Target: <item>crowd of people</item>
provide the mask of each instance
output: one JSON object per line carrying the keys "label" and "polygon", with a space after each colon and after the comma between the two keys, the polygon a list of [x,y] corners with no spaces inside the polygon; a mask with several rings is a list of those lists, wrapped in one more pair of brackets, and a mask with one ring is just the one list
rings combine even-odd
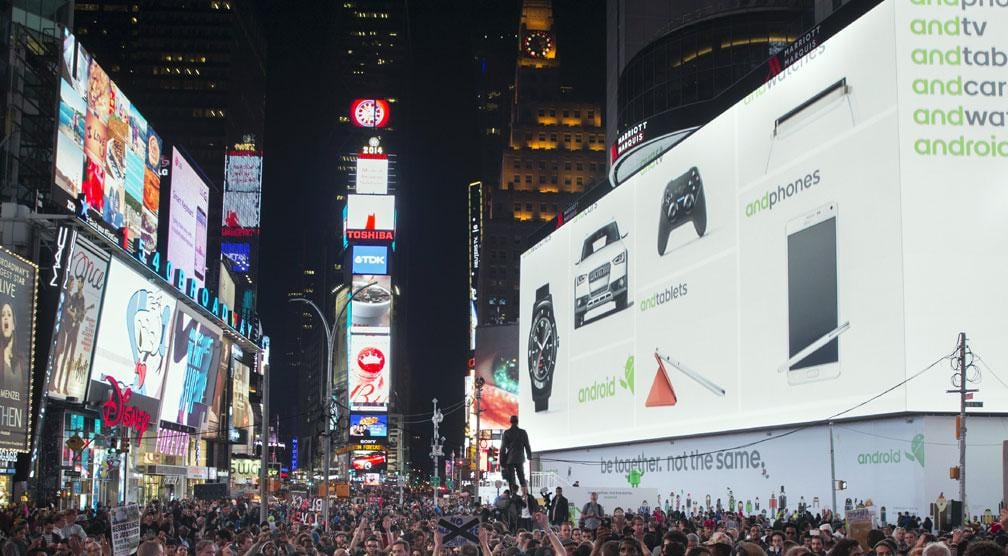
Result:
{"label": "crowd of people", "polygon": [[[464,497],[454,498],[449,506],[434,507],[429,490],[406,491],[401,501],[395,488],[371,487],[359,497],[332,501],[329,528],[313,519],[304,522],[305,513],[288,497],[271,501],[267,519],[262,522],[259,504],[245,499],[155,501],[141,507],[139,556],[271,556],[294,554],[337,556],[865,556],[1006,556],[1008,509],[992,524],[935,530],[907,515],[901,524],[872,529],[861,543],[845,530],[845,523],[827,513],[772,517],[714,512],[688,516],[679,512],[603,507],[595,496],[580,506],[579,519],[573,520],[575,504],[566,499],[561,488],[539,499],[518,495],[505,497],[506,507],[502,512],[501,497],[482,507]],[[102,507],[84,512],[62,511],[20,504],[0,512],[3,556],[114,556],[109,508]],[[467,545],[449,547],[438,525],[438,517],[445,515],[479,515],[479,533]]]}

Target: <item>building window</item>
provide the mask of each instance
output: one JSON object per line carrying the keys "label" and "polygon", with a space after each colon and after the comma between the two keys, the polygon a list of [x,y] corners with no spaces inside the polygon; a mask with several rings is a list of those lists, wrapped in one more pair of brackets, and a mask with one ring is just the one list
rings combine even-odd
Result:
{"label": "building window", "polygon": [[563,117],[565,118],[569,117],[569,112],[568,110],[564,110],[563,113]]}
{"label": "building window", "polygon": [[556,175],[552,175],[554,176],[551,176],[551,183],[555,185],[556,183],[557,185],[557,179],[558,179]]}
{"label": "building window", "polygon": [[582,143],[582,136],[581,134],[577,134],[575,137],[576,143]]}
{"label": "building window", "polygon": [[571,184],[571,178],[569,177],[565,177],[564,179],[564,183],[566,186],[570,186]]}
{"label": "building window", "polygon": [[545,115],[545,110],[541,109],[538,111],[538,115],[541,117],[544,117]]}
{"label": "building window", "polygon": [[545,141],[546,139],[546,134],[544,133],[539,133],[539,137],[538,135],[540,141]]}
{"label": "building window", "polygon": [[540,175],[539,178],[539,183],[541,184],[545,184],[546,182],[546,176],[544,175]]}
{"label": "building window", "polygon": [[551,110],[550,109],[549,114],[551,117],[555,117],[556,116],[556,112],[555,110]]}
{"label": "building window", "polygon": [[594,121],[594,111],[588,111],[587,113],[587,117],[589,120]]}
{"label": "building window", "polygon": [[514,206],[514,211],[516,212],[520,212],[521,210],[521,204],[519,203],[515,203]]}
{"label": "building window", "polygon": [[531,212],[532,210],[532,204],[531,202],[527,202],[525,205],[525,207],[526,211]]}
{"label": "building window", "polygon": [[520,160],[519,159],[515,159],[513,162],[513,168],[520,168],[521,166]]}
{"label": "building window", "polygon": [[526,175],[525,178],[525,182],[528,184],[532,184],[532,176],[530,175]]}
{"label": "building window", "polygon": [[574,113],[574,117],[577,118],[581,118],[581,114],[579,110],[575,110]]}
{"label": "building window", "polygon": [[570,143],[571,141],[571,135],[569,134],[565,134],[564,136],[564,140],[566,143]]}
{"label": "building window", "polygon": [[517,184],[521,183],[521,179],[520,175],[514,175],[513,183],[516,184]]}
{"label": "building window", "polygon": [[538,168],[541,170],[545,169],[545,162],[541,160],[539,161],[538,162]]}
{"label": "building window", "polygon": [[572,166],[570,161],[566,161],[564,164],[564,169],[567,170],[571,170]]}
{"label": "building window", "polygon": [[579,162],[576,163],[576,169],[580,171],[583,171],[583,163],[579,161]]}
{"label": "building window", "polygon": [[550,135],[550,139],[552,142],[556,142],[557,140],[557,136],[555,133]]}
{"label": "building window", "polygon": [[576,182],[577,186],[583,186],[583,178],[579,176],[576,178]]}

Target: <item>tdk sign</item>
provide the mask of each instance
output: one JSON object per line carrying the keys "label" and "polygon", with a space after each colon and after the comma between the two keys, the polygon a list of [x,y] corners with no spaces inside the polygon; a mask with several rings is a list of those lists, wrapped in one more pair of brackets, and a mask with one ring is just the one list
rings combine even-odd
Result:
{"label": "tdk sign", "polygon": [[388,258],[388,246],[381,246],[354,245],[352,249],[352,274],[374,274],[383,275],[388,273],[387,256]]}

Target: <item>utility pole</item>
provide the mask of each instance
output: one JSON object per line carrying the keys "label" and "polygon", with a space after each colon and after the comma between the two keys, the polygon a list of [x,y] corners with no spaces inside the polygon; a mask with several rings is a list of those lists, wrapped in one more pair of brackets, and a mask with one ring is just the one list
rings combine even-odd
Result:
{"label": "utility pole", "polygon": [[261,431],[261,446],[260,469],[260,524],[268,520],[269,501],[268,478],[268,459],[270,412],[269,381],[269,351],[270,341],[269,337],[264,336],[262,340],[262,350],[259,355],[261,359],[263,374],[262,380],[263,390],[263,415]]}
{"label": "utility pole", "polygon": [[[952,368],[955,372],[952,376],[951,381],[954,388],[946,391],[949,393],[958,394],[960,399],[960,411],[958,419],[957,429],[959,444],[959,467],[952,470],[957,471],[959,484],[960,516],[960,523],[964,525],[969,517],[966,505],[966,436],[967,432],[966,415],[967,400],[972,398],[972,394],[979,389],[967,389],[967,382],[973,382],[978,379],[970,379],[968,373],[969,368],[973,367],[972,354],[969,349],[965,332],[960,332],[958,340],[957,356],[952,360]],[[978,406],[983,402],[968,402]]]}
{"label": "utility pole", "polygon": [[830,451],[831,479],[832,489],[831,487],[832,499],[831,510],[833,515],[836,516],[837,512],[837,493],[836,495],[838,484],[836,479],[835,462],[834,439],[833,420],[829,421],[828,433],[830,437]]}
{"label": "utility pole", "polygon": [[433,402],[434,408],[432,418],[434,433],[432,442],[430,455],[434,463],[434,477],[435,481],[434,490],[434,506],[437,507],[439,487],[438,485],[440,458],[443,454],[443,447],[444,437],[439,436],[439,425],[443,420],[443,415],[437,406],[437,399],[434,397]]}
{"label": "utility pole", "polygon": [[480,427],[482,390],[485,384],[484,377],[478,376],[475,381],[476,424],[475,453],[474,478],[474,489],[473,498],[479,505],[480,501],[479,491],[481,470],[480,471],[481,448],[481,431]]}

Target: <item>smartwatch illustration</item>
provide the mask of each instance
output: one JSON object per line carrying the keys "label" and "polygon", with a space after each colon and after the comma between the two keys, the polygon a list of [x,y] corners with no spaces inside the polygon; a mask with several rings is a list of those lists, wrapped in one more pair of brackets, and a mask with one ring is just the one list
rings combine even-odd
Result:
{"label": "smartwatch illustration", "polygon": [[535,412],[540,412],[548,410],[548,403],[552,388],[552,382],[557,359],[559,344],[559,339],[553,305],[552,297],[549,291],[549,284],[545,284],[536,290],[536,296],[532,312],[528,346],[528,364],[531,388]]}

